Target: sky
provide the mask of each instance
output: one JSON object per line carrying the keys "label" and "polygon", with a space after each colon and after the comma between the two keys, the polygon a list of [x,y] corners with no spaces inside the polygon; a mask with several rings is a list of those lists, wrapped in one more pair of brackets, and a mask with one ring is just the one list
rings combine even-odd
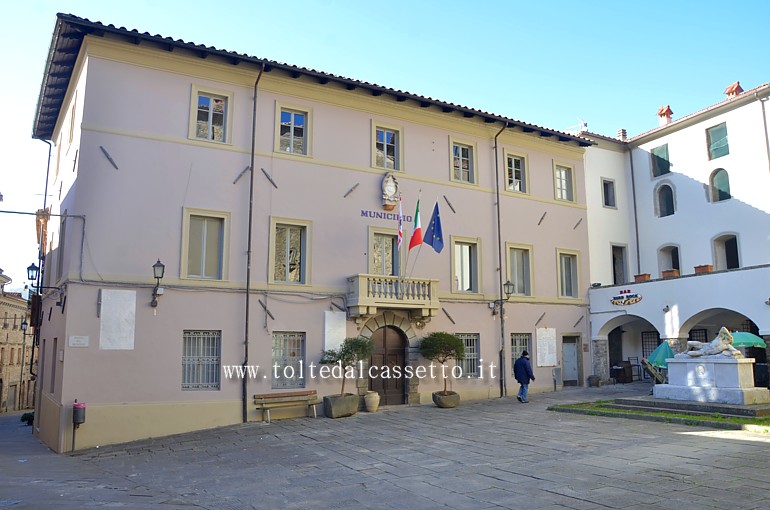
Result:
{"label": "sky", "polygon": [[[0,211],[34,212],[43,205],[48,145],[31,137],[34,114],[57,11],[109,24],[327,72],[487,111],[553,129],[572,131],[584,120],[592,132],[614,137],[621,127],[632,137],[657,126],[657,108],[670,104],[676,119],[723,100],[725,87],[738,80],[746,90],[770,81],[766,24],[770,16],[770,0],[748,0],[730,5],[722,0],[646,0],[641,2],[553,0],[549,2],[510,0],[389,0],[381,2],[330,0],[221,1],[135,0],[120,2],[81,0],[23,0],[4,5],[4,26],[0,36],[4,67],[1,86],[6,122],[0,123],[0,141],[3,157],[0,166]],[[0,268],[14,280],[5,290],[20,290],[26,283],[26,267],[37,259],[34,217],[0,212]]]}

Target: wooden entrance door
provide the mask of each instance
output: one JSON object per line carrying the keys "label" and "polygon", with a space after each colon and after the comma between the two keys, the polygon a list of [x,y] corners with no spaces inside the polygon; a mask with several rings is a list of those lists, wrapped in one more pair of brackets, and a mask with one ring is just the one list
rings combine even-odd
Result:
{"label": "wooden entrance door", "polygon": [[[403,370],[405,365],[406,340],[400,331],[390,326],[386,326],[375,331],[371,338],[374,345],[374,349],[370,366],[377,368],[371,372],[377,376],[370,378],[370,389],[378,392],[381,397],[381,405],[405,404],[405,388],[403,376]],[[394,368],[397,367],[399,377],[395,377]],[[388,370],[386,373],[385,366]]]}

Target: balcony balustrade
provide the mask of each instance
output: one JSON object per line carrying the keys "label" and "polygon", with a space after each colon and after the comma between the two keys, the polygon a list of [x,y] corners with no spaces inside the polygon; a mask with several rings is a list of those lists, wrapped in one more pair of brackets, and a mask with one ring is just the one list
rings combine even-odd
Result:
{"label": "balcony balustrade", "polygon": [[358,274],[348,278],[348,290],[347,301],[350,317],[370,317],[377,314],[379,308],[407,310],[413,319],[434,317],[440,307],[438,296],[438,280],[367,274]]}

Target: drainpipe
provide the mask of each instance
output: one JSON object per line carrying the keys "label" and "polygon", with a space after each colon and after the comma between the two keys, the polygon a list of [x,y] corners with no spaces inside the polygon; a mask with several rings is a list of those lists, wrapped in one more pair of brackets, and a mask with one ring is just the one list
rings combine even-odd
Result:
{"label": "drainpipe", "polygon": [[[39,317],[35,317],[30,320],[31,325],[35,325],[32,337],[31,348],[31,361],[29,367],[30,376],[38,376],[33,370],[34,362],[33,364],[35,347],[39,346],[40,338]],[[46,175],[43,204],[43,211],[46,212],[50,170],[50,166],[52,151],[52,143],[48,140],[40,140],[48,145],[48,155]],[[44,265],[42,262],[42,253],[45,248],[42,244],[43,240],[38,237],[38,266],[40,269],[38,273],[38,278],[36,282],[37,287],[39,288],[44,270]],[[38,390],[41,390],[36,383],[35,391],[38,395],[35,399],[36,405],[40,401]],[[81,262],[82,260],[82,250],[81,252]]]}
{"label": "drainpipe", "polygon": [[498,275],[500,311],[501,331],[501,341],[499,355],[500,377],[500,396],[501,398],[507,395],[506,381],[505,356],[506,339],[505,338],[505,320],[503,290],[503,270],[501,224],[501,217],[499,175],[499,161],[498,138],[501,133],[509,126],[507,120],[503,126],[497,133],[494,138],[495,164],[495,182],[497,225],[498,251],[499,274]]}
{"label": "drainpipe", "polygon": [[[249,358],[249,336],[250,314],[250,295],[251,269],[253,209],[254,173],[255,147],[257,109],[258,85],[264,70],[264,65],[260,65],[259,73],[254,84],[251,145],[250,162],[249,198],[248,219],[247,250],[246,279],[245,306],[245,324],[243,374],[247,374]],[[248,379],[245,375],[242,379],[242,419],[243,423],[247,423],[248,419],[247,411],[248,401]]]}
{"label": "drainpipe", "polygon": [[629,155],[632,190],[633,219],[636,249],[636,255],[637,269],[636,274],[641,274],[640,248],[639,241],[638,215],[637,208],[637,202],[635,184],[635,180],[633,158],[633,148],[627,146]]}
{"label": "drainpipe", "polygon": [[766,114],[765,103],[767,99],[760,99],[757,92],[754,92],[755,98],[760,102],[761,108],[762,119],[763,123],[766,146],[766,150],[768,158],[768,168],[770,171],[770,140],[768,132],[767,116]]}

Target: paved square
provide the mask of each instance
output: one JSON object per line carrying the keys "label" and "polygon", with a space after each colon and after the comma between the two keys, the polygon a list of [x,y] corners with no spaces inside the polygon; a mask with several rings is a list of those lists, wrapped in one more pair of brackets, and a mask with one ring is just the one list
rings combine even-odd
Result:
{"label": "paved square", "polygon": [[770,466],[766,453],[770,438],[759,434],[552,412],[546,410],[548,405],[647,394],[650,386],[641,383],[596,388],[569,388],[556,393],[532,394],[530,404],[520,404],[514,397],[463,403],[457,409],[440,409],[431,405],[389,407],[343,419],[309,418],[250,424],[95,449],[72,455],[55,455],[42,446],[18,420],[18,413],[0,417],[0,509],[78,508],[101,507],[140,509],[343,509],[366,508],[397,509],[573,509],[622,508],[647,509],[770,509]]}

